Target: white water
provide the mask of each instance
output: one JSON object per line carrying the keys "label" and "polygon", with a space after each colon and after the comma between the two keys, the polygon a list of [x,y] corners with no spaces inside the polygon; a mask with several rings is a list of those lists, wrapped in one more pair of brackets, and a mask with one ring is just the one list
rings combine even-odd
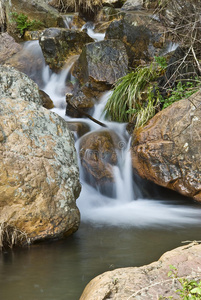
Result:
{"label": "white water", "polygon": [[105,33],[98,33],[94,32],[94,28],[95,28],[94,24],[90,22],[87,22],[87,23],[83,25],[82,30],[84,30],[85,29],[88,35],[96,41],[99,41],[104,40],[105,36]]}
{"label": "white water", "polygon": [[[106,92],[95,106],[94,117],[105,122],[110,129],[115,131],[120,137],[119,150],[117,148],[119,164],[113,168],[116,180],[116,199],[107,197],[102,195],[96,190],[85,183],[81,174],[82,191],[77,201],[81,214],[82,221],[86,222],[90,222],[95,225],[130,226],[139,227],[169,225],[170,226],[181,226],[185,224],[200,224],[200,209],[196,206],[178,203],[177,199],[165,200],[159,200],[143,199],[140,195],[141,187],[136,185],[132,179],[132,171],[130,154],[125,125],[113,122],[109,122],[104,119],[103,109],[111,92]],[[70,70],[74,61],[73,60],[58,74],[52,73],[47,66],[42,65],[41,70],[43,78],[43,89],[50,97],[54,101],[55,107],[53,111],[57,113],[66,120],[85,122],[89,124],[92,130],[99,130],[100,126],[86,119],[71,119],[65,115],[65,94],[67,89],[66,82],[67,78],[71,80]],[[36,42],[32,43],[36,46]],[[80,143],[77,140],[77,145]]]}

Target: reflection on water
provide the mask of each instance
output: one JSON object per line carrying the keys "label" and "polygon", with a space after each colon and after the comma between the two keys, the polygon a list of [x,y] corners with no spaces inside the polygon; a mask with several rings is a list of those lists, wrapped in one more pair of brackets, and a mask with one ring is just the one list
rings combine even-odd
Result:
{"label": "reflection on water", "polygon": [[186,226],[182,226],[175,228],[168,224],[164,227],[152,229],[148,228],[124,228],[109,226],[96,227],[89,224],[82,223],[79,231],[72,236],[65,240],[44,244],[34,245],[27,249],[17,249],[0,254],[0,299],[3,300],[64,300],[78,300],[86,284],[94,277],[106,271],[121,267],[134,266],[138,266],[150,263],[157,259],[166,251],[181,245],[181,241],[200,239],[201,231],[200,227]]}

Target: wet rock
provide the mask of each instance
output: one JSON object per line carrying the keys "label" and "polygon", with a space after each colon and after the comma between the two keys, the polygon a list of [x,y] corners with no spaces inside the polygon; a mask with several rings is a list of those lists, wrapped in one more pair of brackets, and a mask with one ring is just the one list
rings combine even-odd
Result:
{"label": "wet rock", "polygon": [[26,101],[32,101],[38,104],[42,105],[42,100],[40,96],[39,91],[37,84],[32,81],[28,76],[18,71],[12,67],[4,66],[0,66],[0,99],[4,97],[7,97],[12,99],[19,98]]}
{"label": "wet rock", "polygon": [[54,108],[54,106],[53,102],[49,96],[50,95],[47,95],[44,91],[40,90],[39,89],[39,93],[42,101],[43,108],[44,107],[48,109],[50,109]]}
{"label": "wet rock", "polygon": [[81,138],[80,143],[79,151],[81,164],[83,168],[84,175],[86,182],[95,187],[102,193],[110,196],[114,196],[114,190],[113,192],[114,185],[114,181],[113,166],[118,164],[117,155],[116,150],[117,152],[120,141],[119,138],[115,133],[108,130],[104,130],[100,131],[95,131],[91,133],[87,134]]}
{"label": "wet rock", "polygon": [[71,93],[67,93],[66,96],[67,107],[66,108],[66,115],[67,115],[73,118],[81,118],[85,116],[82,113],[82,112],[89,113],[89,114],[93,112],[94,104],[94,102],[92,98],[88,97],[87,98],[81,90],[79,90],[79,91],[73,94]]}
{"label": "wet rock", "polygon": [[90,127],[87,123],[81,122],[75,122],[71,121],[73,122],[67,122],[69,130],[74,133],[76,139],[81,137],[90,131]]}
{"label": "wet rock", "polygon": [[40,87],[44,85],[43,73],[42,70],[45,66],[45,63],[42,51],[38,42],[39,41],[28,41],[30,42],[26,42],[21,50],[6,61],[5,64],[13,67],[19,71],[24,73],[37,83]]}
{"label": "wet rock", "polygon": [[50,66],[50,68],[56,71],[60,70],[64,65],[70,56],[80,54],[85,43],[89,43],[93,41],[87,34],[86,32],[82,32],[77,30],[72,30],[61,28],[63,29],[55,28],[48,28],[41,33],[39,40],[40,46],[41,46],[46,63]]}
{"label": "wet rock", "polygon": [[168,273],[170,270],[170,265],[174,266],[177,270],[177,278],[183,278],[188,277],[190,281],[193,279],[198,280],[200,277],[200,270],[201,266],[200,257],[201,245],[199,244],[193,243],[189,245],[180,247],[166,253],[157,261],[145,266],[139,267],[120,268],[115,270],[103,273],[89,282],[79,300],[109,299],[116,300],[126,300],[130,299],[143,300],[169,299],[181,299],[179,295],[176,292],[177,289],[181,289],[181,285],[177,279],[168,277]]}
{"label": "wet rock", "polygon": [[157,114],[151,119],[147,125],[133,133],[132,142],[132,162],[134,171],[142,177],[154,182],[159,185],[172,189],[186,196],[191,197],[198,201],[201,201],[201,177],[200,173],[201,163],[200,141],[201,129],[200,119],[201,109],[200,105],[201,97],[201,92],[199,91],[188,99],[180,100]]}
{"label": "wet rock", "polygon": [[129,66],[133,68],[144,63],[147,63],[153,60],[154,56],[158,54],[164,44],[163,34],[160,32],[163,32],[161,27],[155,20],[151,19],[150,15],[144,14],[146,15],[127,14],[124,19],[118,20],[113,21],[109,26],[106,31],[105,39],[116,39],[120,40],[124,43],[128,57],[129,61]]}
{"label": "wet rock", "polygon": [[20,44],[16,43],[13,37],[11,37],[7,32],[5,33],[1,33],[0,36],[0,64],[4,64],[6,60],[7,60],[22,49],[22,47]]}
{"label": "wet rock", "polygon": [[31,243],[37,241],[53,238],[60,238],[68,235],[74,232],[78,229],[80,217],[78,209],[76,205],[76,199],[79,195],[80,189],[79,176],[73,137],[72,136],[65,121],[57,115],[47,110],[41,106],[31,101],[25,101],[21,98],[13,98],[1,96],[0,105],[0,188],[0,223],[15,229],[19,232],[22,232]]}
{"label": "wet rock", "polygon": [[108,41],[103,41],[92,43],[85,45],[79,58],[75,64],[73,68],[73,75],[80,81],[81,85],[85,85],[85,87],[92,90],[101,92],[110,89],[113,84],[121,77],[127,75],[128,65],[128,61],[126,51],[124,46],[122,42],[118,40],[106,40]]}

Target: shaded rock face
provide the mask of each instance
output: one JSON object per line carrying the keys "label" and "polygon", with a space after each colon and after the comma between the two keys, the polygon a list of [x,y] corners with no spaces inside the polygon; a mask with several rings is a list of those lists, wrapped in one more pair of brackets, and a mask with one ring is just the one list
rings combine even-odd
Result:
{"label": "shaded rock face", "polygon": [[91,113],[94,107],[94,101],[90,97],[86,97],[82,91],[80,90],[73,94],[71,93],[67,93],[66,96],[67,107],[66,108],[66,115],[67,115],[74,118],[82,118],[83,116],[82,112]]}
{"label": "shaded rock face", "polygon": [[95,131],[91,133],[87,134],[81,138],[79,150],[80,156],[80,161],[83,168],[84,176],[86,181],[91,185],[99,189],[101,193],[111,196],[115,196],[113,194],[114,181],[113,166],[118,164],[117,155],[116,150],[118,149],[118,145],[120,141],[118,136],[114,133],[107,130],[101,131]]}
{"label": "shaded rock face", "polygon": [[74,232],[78,229],[80,217],[79,213],[75,200],[79,196],[80,190],[79,176],[73,137],[69,131],[66,122],[57,115],[34,103],[25,101],[20,98],[13,99],[8,97],[1,96],[0,105],[0,212],[0,223],[8,225],[20,231],[25,233],[30,242],[52,238],[59,238],[70,234]]}
{"label": "shaded rock face", "polygon": [[69,121],[67,122],[69,130],[74,133],[75,139],[79,138],[89,132],[90,132],[90,127],[87,123],[83,122],[73,122],[73,121],[71,122]]}
{"label": "shaded rock face", "polygon": [[175,299],[182,299],[176,292],[177,289],[181,289],[181,285],[178,281],[167,276],[170,269],[170,265],[173,265],[178,271],[177,277],[185,277],[189,276],[189,280],[195,279],[200,279],[200,272],[201,264],[200,259],[201,245],[192,243],[192,244],[174,249],[174,250],[167,252],[156,262],[140,267],[134,267],[117,269],[112,271],[103,273],[92,280],[86,287],[79,300],[95,300],[93,299],[101,300],[105,299],[120,300],[136,299],[139,300],[153,300],[166,298],[168,300],[170,295]]}
{"label": "shaded rock face", "polygon": [[84,46],[83,50],[78,60],[75,64],[73,70],[73,75],[83,84],[90,89],[101,92],[111,88],[111,86],[115,83],[117,79],[126,75],[128,67],[128,61],[127,57],[126,50],[122,42],[118,40],[108,40],[88,44]]}
{"label": "shaded rock face", "polygon": [[26,75],[16,70],[12,67],[4,66],[0,66],[0,103],[2,97],[8,97],[12,99],[19,98],[23,100],[30,101],[32,101],[38,104],[42,105],[42,100],[40,96],[38,86]]}
{"label": "shaded rock face", "polygon": [[41,33],[39,40],[40,46],[41,46],[46,63],[50,66],[51,69],[58,70],[62,68],[67,60],[70,56],[80,54],[85,43],[89,43],[94,40],[88,36],[86,32],[82,32],[77,30],[71,30],[63,28],[64,29],[54,28],[48,28]]}
{"label": "shaded rock face", "polygon": [[4,64],[7,59],[11,57],[22,49],[22,47],[20,44],[16,43],[13,37],[12,37],[7,33],[3,33],[1,34],[0,35],[0,64]]}
{"label": "shaded rock face", "polygon": [[132,162],[134,171],[142,177],[152,181],[159,185],[172,189],[182,194],[193,198],[198,201],[201,201],[201,176],[200,172],[201,166],[201,144],[200,140],[201,130],[201,117],[200,119],[201,109],[200,105],[201,97],[201,92],[199,91],[188,99],[180,100],[157,114],[151,119],[147,125],[133,133],[132,140]]}
{"label": "shaded rock face", "polygon": [[50,109],[54,108],[54,104],[53,102],[49,96],[49,95],[44,92],[45,91],[39,90],[40,98],[41,98],[43,107],[47,108],[45,109]]}
{"label": "shaded rock face", "polygon": [[[159,48],[163,47],[162,34],[158,32],[157,26],[150,23],[156,23],[152,20],[151,22],[150,16],[140,16],[140,17],[136,15],[132,16],[128,15],[124,19],[118,20],[113,21],[109,26],[106,31],[105,39],[119,39],[124,43],[128,57],[129,61],[129,67],[135,67],[144,62],[150,62],[157,53]],[[146,22],[150,24],[147,26]]]}

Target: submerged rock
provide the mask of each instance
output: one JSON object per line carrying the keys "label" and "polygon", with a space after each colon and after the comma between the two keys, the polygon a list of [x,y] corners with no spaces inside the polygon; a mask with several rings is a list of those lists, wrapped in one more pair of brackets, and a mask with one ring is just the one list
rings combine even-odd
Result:
{"label": "submerged rock", "polygon": [[[78,229],[80,218],[79,211],[76,205],[76,200],[79,195],[80,191],[79,175],[73,137],[72,136],[65,121],[57,115],[47,110],[41,106],[31,101],[26,101],[16,96],[15,99],[1,95],[0,106],[0,200],[0,224],[4,224],[6,228],[10,228],[14,231],[23,233],[31,243],[37,241],[48,239],[64,237],[74,232]],[[7,243],[6,236],[3,244]],[[17,238],[14,243],[20,242]]]}
{"label": "submerged rock", "polygon": [[101,92],[111,88],[112,85],[120,78],[126,75],[128,70],[128,61],[126,51],[124,45],[121,41],[117,40],[106,40],[108,41],[103,41],[92,43],[85,45],[79,58],[77,62],[75,63],[73,71],[73,75],[78,78],[81,84],[85,84],[85,86],[92,90]]}
{"label": "submerged rock", "polygon": [[95,131],[91,133],[87,134],[81,138],[79,150],[80,156],[81,166],[82,164],[85,179],[89,184],[99,189],[102,193],[110,196],[114,196],[113,191],[114,179],[113,166],[118,164],[117,153],[118,147],[120,140],[118,136],[114,132],[107,130],[102,130],[100,131]]}
{"label": "submerged rock", "polygon": [[41,33],[39,40],[40,45],[42,49],[46,63],[53,69],[57,71],[63,67],[67,60],[70,56],[80,54],[85,43],[89,43],[93,41],[93,39],[89,37],[87,33],[82,31],[65,29],[66,28],[48,28]]}
{"label": "submerged rock", "polygon": [[132,143],[132,162],[134,171],[143,178],[153,181],[157,184],[174,190],[186,196],[192,197],[196,200],[201,202],[201,176],[200,172],[201,166],[201,146],[200,142],[201,130],[201,108],[200,104],[201,98],[201,92],[199,91],[188,99],[180,100],[157,114],[149,121],[147,125],[133,132]]}
{"label": "submerged rock", "polygon": [[[201,246],[200,244],[192,243],[192,244],[180,247],[166,253],[157,261],[141,267],[136,267],[122,268],[103,273],[92,280],[86,287],[79,300],[109,299],[116,300],[126,300],[130,299],[147,300],[165,299],[181,299],[176,290],[182,288],[178,279],[168,277],[171,265],[176,268],[176,278],[184,278],[188,277],[189,280],[200,280],[200,271],[201,265],[200,258]],[[172,270],[172,271],[174,275],[174,270]]]}

